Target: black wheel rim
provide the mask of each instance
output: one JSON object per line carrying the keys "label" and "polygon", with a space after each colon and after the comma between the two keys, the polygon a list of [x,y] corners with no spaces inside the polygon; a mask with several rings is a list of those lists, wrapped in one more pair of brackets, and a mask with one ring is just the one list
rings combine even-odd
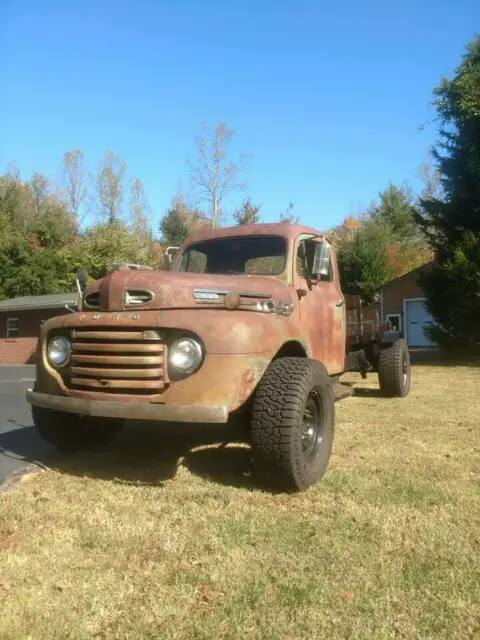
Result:
{"label": "black wheel rim", "polygon": [[323,437],[323,412],[321,403],[317,392],[313,389],[308,396],[303,415],[301,430],[301,436],[303,453],[307,461],[314,459],[318,453]]}

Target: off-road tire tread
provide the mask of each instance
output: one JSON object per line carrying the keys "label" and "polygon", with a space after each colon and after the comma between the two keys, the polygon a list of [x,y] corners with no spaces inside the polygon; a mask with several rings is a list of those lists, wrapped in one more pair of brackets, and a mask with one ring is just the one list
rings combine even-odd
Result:
{"label": "off-road tire tread", "polygon": [[[251,427],[251,438],[253,453],[259,472],[267,479],[269,484],[286,491],[301,491],[313,484],[324,474],[329,461],[333,439],[335,404],[333,391],[329,375],[326,369],[320,362],[298,357],[285,357],[272,362],[258,385],[253,403]],[[302,418],[306,400],[313,387],[320,388],[325,411],[329,412],[329,422],[324,438],[322,458],[316,469],[312,470],[305,464],[296,442],[298,436],[299,422]]]}
{"label": "off-road tire tread", "polygon": [[404,339],[397,339],[391,345],[381,348],[379,353],[378,372],[380,389],[383,395],[387,397],[407,397],[410,387],[410,371],[409,369],[407,385],[404,384],[403,375],[403,358],[406,352],[410,370],[410,361],[408,347]]}

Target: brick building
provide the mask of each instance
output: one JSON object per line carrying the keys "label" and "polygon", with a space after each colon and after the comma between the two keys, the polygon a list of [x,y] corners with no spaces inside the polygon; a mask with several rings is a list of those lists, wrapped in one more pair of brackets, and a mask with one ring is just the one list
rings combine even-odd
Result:
{"label": "brick building", "polygon": [[425,273],[433,267],[434,262],[432,261],[390,282],[381,289],[381,316],[383,321],[390,321],[392,325],[398,328],[410,347],[429,347],[433,346],[424,332],[425,325],[433,319],[425,307],[425,294],[419,285],[418,278],[421,273]]}
{"label": "brick building", "polygon": [[0,364],[20,364],[33,363],[36,344],[41,324],[46,320],[52,317],[70,313],[66,305],[73,307],[77,297],[76,293],[23,297],[0,301]]}

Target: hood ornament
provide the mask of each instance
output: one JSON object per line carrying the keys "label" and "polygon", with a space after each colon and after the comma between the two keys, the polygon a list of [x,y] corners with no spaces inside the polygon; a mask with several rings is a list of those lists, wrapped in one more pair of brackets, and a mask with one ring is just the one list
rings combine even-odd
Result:
{"label": "hood ornament", "polygon": [[247,308],[268,313],[274,313],[287,316],[293,312],[293,304],[288,300],[275,303],[270,294],[259,293],[250,291],[242,291],[238,292],[216,289],[194,289],[193,294],[195,300],[198,304],[202,304],[222,305],[226,308],[232,310],[239,308]]}

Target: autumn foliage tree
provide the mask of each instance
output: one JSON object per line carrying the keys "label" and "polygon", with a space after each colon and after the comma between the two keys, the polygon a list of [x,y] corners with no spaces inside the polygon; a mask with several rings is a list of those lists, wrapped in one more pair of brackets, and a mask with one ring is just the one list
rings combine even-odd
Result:
{"label": "autumn foliage tree", "polygon": [[174,198],[170,207],[165,213],[160,222],[160,229],[161,239],[166,246],[180,246],[187,237],[194,232],[210,226],[210,221],[198,210],[193,209],[187,205],[183,198],[178,196]]}
{"label": "autumn foliage tree", "polygon": [[0,299],[24,295],[33,295],[49,292],[54,293],[64,291],[69,282],[69,276],[59,252],[75,242],[77,235],[77,226],[75,217],[70,214],[66,205],[50,186],[45,177],[38,173],[28,182],[22,182],[18,175],[7,175],[0,177]]}
{"label": "autumn foliage tree", "polygon": [[380,288],[392,278],[392,271],[388,264],[388,235],[384,227],[379,226],[375,221],[371,220],[363,223],[347,242],[341,245],[338,251],[338,259],[343,291],[349,294],[359,294],[366,304],[373,304],[379,301]]}
{"label": "autumn foliage tree", "polygon": [[125,194],[126,164],[111,152],[105,156],[95,181],[98,200],[103,207],[98,223],[82,228],[81,221],[95,195],[88,191],[83,155],[78,149],[65,154],[59,184],[36,171],[28,181],[22,181],[19,172],[14,168],[0,178],[0,299],[22,296],[71,291],[75,289],[75,274],[79,267],[87,267],[92,277],[100,277],[121,261],[139,262],[160,268],[163,264],[163,248],[160,242],[154,239],[150,223],[151,210],[141,182],[133,178],[127,207]]}
{"label": "autumn foliage tree", "polygon": [[329,240],[335,248],[339,249],[348,242],[352,241],[359,229],[361,224],[360,220],[352,216],[346,216],[343,221],[342,224],[335,227],[329,232]]}
{"label": "autumn foliage tree", "polygon": [[261,206],[257,206],[253,204],[250,198],[243,199],[243,201],[239,209],[236,210],[233,214],[233,219],[236,225],[256,224],[260,222],[260,213],[259,213]]}
{"label": "autumn foliage tree", "polygon": [[391,279],[402,275],[430,261],[432,254],[416,222],[414,200],[410,191],[406,186],[400,187],[392,183],[380,192],[378,201],[374,202],[359,218],[349,216],[345,218],[342,224],[334,228],[330,233],[330,239],[338,251],[342,283],[346,291],[362,295],[366,301],[371,302],[378,300],[381,287]]}

